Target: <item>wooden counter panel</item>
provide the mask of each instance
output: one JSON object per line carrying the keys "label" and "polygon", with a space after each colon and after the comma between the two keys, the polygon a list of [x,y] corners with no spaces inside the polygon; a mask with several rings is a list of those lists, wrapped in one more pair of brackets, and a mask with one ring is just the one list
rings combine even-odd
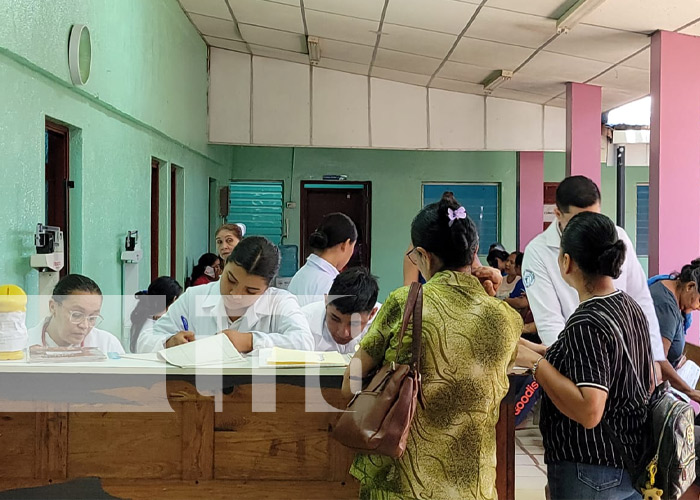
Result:
{"label": "wooden counter panel", "polygon": [[172,413],[71,413],[69,417],[70,425],[68,436],[68,477],[95,476],[106,478],[145,478],[180,479],[182,474],[182,411]]}
{"label": "wooden counter panel", "polygon": [[36,427],[37,413],[5,413],[0,415],[0,454],[0,478],[4,479],[15,478],[35,478],[35,455]]}
{"label": "wooden counter panel", "polygon": [[273,413],[252,413],[249,403],[224,403],[224,412],[215,414],[216,428],[214,435],[214,478],[221,479],[251,480],[255,479],[272,480],[302,479],[307,480],[329,480],[329,415],[322,413],[306,413],[304,403],[277,403],[278,411]]}

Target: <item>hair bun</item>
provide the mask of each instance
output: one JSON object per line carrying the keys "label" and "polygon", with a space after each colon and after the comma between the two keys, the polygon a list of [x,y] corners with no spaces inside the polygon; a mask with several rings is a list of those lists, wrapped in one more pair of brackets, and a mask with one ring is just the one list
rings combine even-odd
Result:
{"label": "hair bun", "polygon": [[599,273],[602,275],[609,276],[616,280],[621,275],[622,267],[625,260],[626,250],[626,245],[620,238],[616,242],[610,245],[600,254],[599,260]]}
{"label": "hair bun", "polygon": [[328,247],[328,236],[323,232],[317,230],[312,233],[309,237],[309,244],[312,248],[322,250]]}

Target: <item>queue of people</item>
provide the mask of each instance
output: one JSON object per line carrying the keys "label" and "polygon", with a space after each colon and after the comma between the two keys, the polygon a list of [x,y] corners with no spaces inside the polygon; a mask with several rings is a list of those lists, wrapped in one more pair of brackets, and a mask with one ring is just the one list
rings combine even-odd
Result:
{"label": "queue of people", "polygon": [[[410,227],[411,243],[404,257],[405,282],[423,281],[422,376],[423,404],[417,407],[404,455],[399,459],[376,455],[358,455],[350,471],[361,483],[361,498],[495,498],[496,445],[495,428],[500,402],[508,390],[508,373],[514,364],[528,368],[543,394],[540,419],[551,499],[640,499],[622,457],[641,457],[648,394],[635,389],[639,383],[653,390],[655,363],[664,379],[691,399],[700,402],[700,393],[679,375],[691,313],[700,309],[700,258],[682,267],[679,271],[647,280],[626,233],[600,212],[600,190],[590,179],[578,176],[565,179],[557,190],[556,222],[521,251],[509,253],[499,243],[490,247],[485,267],[478,262],[479,233],[463,206],[450,192],[418,212]],[[350,366],[359,366],[363,378],[385,363],[406,363],[410,349],[397,345],[408,294],[408,286],[393,290],[381,305],[378,280],[365,268],[346,268],[359,236],[353,220],[341,213],[328,214],[308,240],[313,252],[285,290],[273,286],[280,266],[280,248],[262,236],[246,236],[240,225],[224,225],[216,234],[216,254],[203,254],[183,290],[173,278],[161,277],[137,295],[137,305],[131,316],[131,351],[153,352],[217,334],[226,335],[241,354],[272,346],[304,350],[336,351],[354,356]],[[125,353],[117,337],[98,328],[101,323],[102,294],[98,285],[88,277],[70,274],[58,282],[49,305],[50,315],[29,332],[29,345],[97,347],[106,352]],[[348,367],[342,389],[349,399],[360,387]],[[623,450],[613,445],[604,424],[617,435],[624,435]]]}

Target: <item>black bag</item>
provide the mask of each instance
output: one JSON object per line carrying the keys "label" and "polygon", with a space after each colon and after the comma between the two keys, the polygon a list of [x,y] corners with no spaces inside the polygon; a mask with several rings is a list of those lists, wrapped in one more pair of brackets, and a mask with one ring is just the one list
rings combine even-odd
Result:
{"label": "black bag", "polygon": [[645,427],[645,452],[639,463],[634,463],[626,453],[621,442],[607,422],[603,420],[602,424],[604,429],[610,436],[618,451],[622,456],[635,488],[642,493],[645,500],[678,500],[695,480],[695,459],[694,411],[688,403],[677,398],[670,390],[668,382],[659,385],[654,374],[656,387],[650,398],[642,380],[637,373],[623,336],[617,324],[607,315],[601,312],[620,339],[625,354],[630,363],[638,385],[647,400],[647,421]]}

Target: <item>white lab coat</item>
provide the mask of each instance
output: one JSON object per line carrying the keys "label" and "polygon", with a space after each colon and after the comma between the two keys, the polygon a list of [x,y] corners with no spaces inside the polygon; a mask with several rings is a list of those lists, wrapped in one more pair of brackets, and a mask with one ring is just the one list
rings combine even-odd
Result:
{"label": "white lab coat", "polygon": [[[119,354],[125,354],[124,349],[119,340],[112,334],[106,331],[94,327],[89,334],[85,337],[83,347],[97,347],[104,353],[115,352]],[[34,345],[42,345],[42,332],[46,319],[28,331],[28,347]],[[46,340],[45,347],[58,347],[48,334],[45,337]]]}
{"label": "white lab coat", "polygon": [[166,314],[157,320],[152,328],[143,330],[138,340],[137,352],[157,352],[165,347],[165,342],[173,335],[184,330],[182,317],[186,318],[190,330],[199,338],[211,336],[226,329],[230,329],[253,334],[253,349],[277,346],[292,349],[313,350],[313,339],[306,319],[295,297],[286,291],[271,287],[249,308],[241,318],[231,322],[226,312],[220,292],[220,282],[214,282],[209,284],[190,288],[170,306]]}
{"label": "white lab coat", "polygon": [[[361,333],[348,343],[344,345],[336,343],[327,327],[326,318],[326,306],[325,301],[310,303],[302,308],[302,310],[308,320],[311,331],[314,338],[316,351],[337,351],[343,354],[355,353],[360,342],[369,329],[376,315],[371,319]],[[376,302],[377,310],[381,307],[382,303]]]}
{"label": "white lab coat", "polygon": [[[539,335],[544,345],[550,346],[556,341],[560,333],[564,330],[566,322],[577,308],[580,302],[577,291],[566,283],[561,275],[558,263],[561,241],[559,226],[555,220],[549,228],[532,240],[526,248],[522,265],[522,277]],[[646,316],[649,324],[651,345],[655,362],[665,358],[658,322],[653,303],[647,284],[647,278],[638,260],[634,247],[624,229],[617,227],[618,235],[628,248],[620,277],[613,282],[616,288],[627,293],[640,305]]]}
{"label": "white lab coat", "polygon": [[308,258],[306,263],[295,275],[290,282],[288,291],[296,296],[299,302],[302,307],[312,303],[324,300],[324,295],[328,293],[333,283],[334,279],[338,276],[339,272],[334,266],[324,259],[312,253]]}

